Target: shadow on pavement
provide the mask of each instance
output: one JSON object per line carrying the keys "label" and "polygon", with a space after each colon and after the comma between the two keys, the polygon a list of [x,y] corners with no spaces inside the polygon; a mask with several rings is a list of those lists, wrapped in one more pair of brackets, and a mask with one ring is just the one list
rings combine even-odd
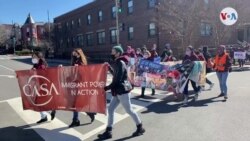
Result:
{"label": "shadow on pavement", "polygon": [[[53,131],[58,132],[65,130],[70,129],[68,126],[66,127],[58,128],[53,130]],[[89,125],[91,124],[91,122],[89,123],[80,124],[78,127]],[[76,128],[76,127],[75,126],[75,128]]]}
{"label": "shadow on pavement", "polygon": [[47,137],[52,137],[54,138],[49,140],[71,141],[81,141],[79,138],[66,134],[61,133],[53,131],[46,129],[39,128],[35,128],[36,130],[35,132],[34,129],[24,129],[30,126],[24,125],[26,126],[14,127],[16,126],[11,126],[3,128],[0,129],[0,141],[45,141],[41,136],[36,133],[37,130],[39,133],[46,134]]}
{"label": "shadow on pavement", "polygon": [[[197,107],[208,106],[209,103],[222,102],[227,102],[223,99],[224,100],[218,100],[216,99],[220,97],[214,97],[207,99],[201,100],[197,99],[199,100],[195,102],[194,99],[194,92],[192,91],[190,91],[189,94],[189,101],[187,106],[183,106],[183,104],[181,103],[183,99],[183,97],[179,97],[179,98],[175,100],[173,95],[167,97],[163,99],[162,100],[162,101],[154,103],[147,107],[147,110],[141,112],[142,114],[146,114],[152,112],[160,114],[161,113],[169,113],[176,112],[182,107]],[[176,104],[171,103],[171,105],[170,102],[176,102]],[[190,101],[190,99],[191,99],[193,100]]]}
{"label": "shadow on pavement", "polygon": [[[128,140],[132,138],[136,138],[132,136],[127,136],[129,137],[126,137],[114,140],[115,141],[123,141]],[[102,139],[96,139],[93,141],[105,141]],[[108,140],[108,139],[107,138],[107,140]]]}

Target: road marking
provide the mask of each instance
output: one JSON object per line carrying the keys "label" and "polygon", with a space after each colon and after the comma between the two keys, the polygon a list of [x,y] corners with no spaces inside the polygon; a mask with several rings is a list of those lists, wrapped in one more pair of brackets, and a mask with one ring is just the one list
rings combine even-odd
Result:
{"label": "road marking", "polygon": [[0,65],[0,67],[4,68],[10,71],[14,72],[16,71],[12,69],[4,66],[2,65]]}
{"label": "road marking", "polygon": [[[104,124],[84,134],[83,134],[79,132],[73,128],[67,128],[68,125],[63,122],[57,118],[55,118],[53,122],[48,122],[44,124],[41,124],[34,126],[28,128],[34,129],[44,140],[52,141],[56,140],[67,141],[67,140],[74,141],[72,138],[70,139],[66,137],[59,134],[58,133],[58,132],[70,135],[79,138],[77,139],[85,140],[91,137],[104,130],[105,130],[107,122],[107,115],[97,114],[96,119]],[[40,119],[40,117],[39,113],[32,111],[23,111],[22,107],[21,98],[19,97],[3,101],[0,101],[0,103],[4,102],[8,102],[9,104],[24,121],[29,124],[34,124],[34,123],[36,119]],[[150,105],[156,102],[162,101],[162,99],[156,99],[150,100],[147,102],[141,100],[143,99],[137,100],[132,97],[131,98],[132,106],[135,112],[138,112]],[[116,124],[130,116],[127,113],[122,115],[122,114],[115,113],[115,117],[114,124]],[[140,87],[133,90],[132,93],[140,94]],[[206,76],[208,77],[215,74],[216,73],[211,73]],[[169,93],[164,95],[169,96],[173,94],[174,93]],[[66,129],[61,131],[60,130],[61,128]],[[149,89],[148,88],[147,92],[151,90]],[[48,130],[43,130],[43,129],[47,129]],[[82,113],[80,114],[84,114],[86,113]]]}
{"label": "road marking", "polygon": [[11,78],[15,78],[15,76],[13,75],[0,75],[0,77],[6,77]]}
{"label": "road marking", "polygon": [[[79,137],[80,139],[84,138],[82,134],[73,128],[68,128],[64,130],[60,131],[60,130],[58,131],[58,129],[68,127],[68,125],[56,118],[52,121],[54,122],[47,122],[43,124],[38,124],[28,128],[35,130],[44,140],[49,141],[53,141],[57,140],[64,141],[72,141],[72,139],[71,137],[67,138],[67,136],[63,136],[60,134],[58,134],[58,132],[66,134],[73,136],[78,138],[77,141],[79,141]],[[10,100],[7,100],[8,103],[16,112],[27,124],[33,124],[37,121],[34,121],[40,119],[40,116],[38,112],[36,112],[29,110],[25,110],[25,112],[22,108],[22,104],[20,96],[19,98],[15,98]],[[42,129],[48,129],[46,130],[40,130]]]}

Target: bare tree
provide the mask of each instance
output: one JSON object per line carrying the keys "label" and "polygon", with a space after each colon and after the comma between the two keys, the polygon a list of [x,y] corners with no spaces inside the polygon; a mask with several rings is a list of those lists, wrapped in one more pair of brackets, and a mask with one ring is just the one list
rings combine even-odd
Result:
{"label": "bare tree", "polygon": [[204,14],[202,8],[204,6],[201,0],[162,0],[157,8],[158,8],[158,18],[155,19],[159,22],[159,29],[164,32],[171,33],[171,39],[174,40],[178,40],[182,39],[183,41],[183,46],[190,45],[188,44],[193,44],[196,40],[195,36],[197,35],[197,27],[200,27],[200,22]]}

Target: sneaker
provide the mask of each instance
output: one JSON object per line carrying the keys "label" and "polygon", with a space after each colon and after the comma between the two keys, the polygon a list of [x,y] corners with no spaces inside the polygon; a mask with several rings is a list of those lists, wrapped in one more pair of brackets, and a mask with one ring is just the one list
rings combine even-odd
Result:
{"label": "sneaker", "polygon": [[107,127],[105,132],[103,134],[99,134],[98,137],[99,139],[104,140],[112,138],[112,128],[111,127]]}
{"label": "sneaker", "polygon": [[201,87],[201,91],[205,91],[205,87],[203,87],[205,86]]}
{"label": "sneaker", "polygon": [[69,128],[73,127],[80,126],[80,121],[78,120],[73,120],[71,124],[70,123]]}
{"label": "sneaker", "polygon": [[214,83],[210,84],[209,90],[210,88],[210,90],[214,87]]}
{"label": "sneaker", "polygon": [[217,96],[220,97],[224,96],[224,93],[221,93],[221,94]]}
{"label": "sneaker", "polygon": [[138,124],[140,125],[137,125],[137,129],[132,135],[133,137],[143,135],[144,132],[145,134],[145,130],[142,126],[142,124]]}
{"label": "sneaker", "polygon": [[48,121],[47,116],[46,117],[38,121],[37,120],[37,124],[38,124]]}
{"label": "sneaker", "polygon": [[187,96],[183,96],[185,97],[183,101],[183,105],[186,106],[188,102],[188,97]]}
{"label": "sneaker", "polygon": [[194,99],[194,101],[197,101],[198,99],[198,94],[195,94]]}
{"label": "sneaker", "polygon": [[56,112],[57,111],[53,110],[50,115],[51,115],[51,119],[52,121],[55,117]]}
{"label": "sneaker", "polygon": [[95,114],[93,113],[89,113],[88,116],[89,116],[91,120],[91,124],[95,119]]}
{"label": "sneaker", "polygon": [[224,100],[227,100],[228,98],[228,96],[224,96]]}

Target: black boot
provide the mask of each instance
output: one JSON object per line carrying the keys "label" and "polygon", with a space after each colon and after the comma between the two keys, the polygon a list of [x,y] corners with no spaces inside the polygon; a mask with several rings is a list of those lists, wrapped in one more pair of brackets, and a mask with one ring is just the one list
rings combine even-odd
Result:
{"label": "black boot", "polygon": [[71,124],[70,123],[69,128],[73,127],[80,126],[80,121],[78,120],[73,120]]}
{"label": "black boot", "polygon": [[90,118],[91,120],[91,124],[95,119],[95,115],[97,114],[93,113],[87,113],[87,114]]}
{"label": "black boot", "polygon": [[47,116],[46,117],[38,121],[37,120],[37,124],[38,124],[48,121]]}
{"label": "black boot", "polygon": [[155,95],[155,89],[152,89],[152,95],[151,93],[152,96]]}
{"label": "black boot", "polygon": [[137,129],[132,135],[133,137],[143,135],[143,134],[145,131],[145,130],[142,126],[142,124],[138,124],[140,125],[137,125]]}
{"label": "black boot", "polygon": [[145,88],[146,87],[142,87],[141,90],[141,97],[144,98]]}
{"label": "black boot", "polygon": [[98,138],[103,140],[112,138],[112,127],[107,127],[105,132],[103,134],[99,134],[98,137]]}
{"label": "black boot", "polygon": [[57,111],[53,110],[50,115],[51,115],[51,119],[52,121],[55,117],[56,112]]}

